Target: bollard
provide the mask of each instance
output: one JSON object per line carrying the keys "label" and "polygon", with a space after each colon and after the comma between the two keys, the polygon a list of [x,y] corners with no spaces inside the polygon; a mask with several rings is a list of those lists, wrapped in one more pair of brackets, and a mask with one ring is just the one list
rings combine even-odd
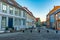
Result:
{"label": "bollard", "polygon": [[58,31],[55,32],[58,33]]}
{"label": "bollard", "polygon": [[49,30],[47,30],[47,33],[49,33]]}
{"label": "bollard", "polygon": [[24,34],[24,29],[23,32]]}
{"label": "bollard", "polygon": [[29,31],[32,33],[32,30]]}
{"label": "bollard", "polygon": [[40,33],[40,30],[38,30],[38,33]]}

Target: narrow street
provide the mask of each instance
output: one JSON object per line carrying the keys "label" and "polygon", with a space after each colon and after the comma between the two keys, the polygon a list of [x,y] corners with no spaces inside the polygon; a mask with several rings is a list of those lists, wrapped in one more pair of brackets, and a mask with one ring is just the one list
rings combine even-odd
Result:
{"label": "narrow street", "polygon": [[58,32],[57,34],[55,30],[51,30],[49,29],[48,28],[49,32],[48,34],[46,30],[48,29],[43,28],[39,29],[41,30],[40,34],[37,30],[33,30],[31,34],[30,30],[26,30],[23,34],[23,32],[20,32],[12,33],[0,34],[0,40],[60,40],[60,33]]}

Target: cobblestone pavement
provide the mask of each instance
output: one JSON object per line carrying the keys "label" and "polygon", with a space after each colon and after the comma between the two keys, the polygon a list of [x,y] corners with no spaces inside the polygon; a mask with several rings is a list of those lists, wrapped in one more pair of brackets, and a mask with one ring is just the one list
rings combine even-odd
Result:
{"label": "cobblestone pavement", "polygon": [[59,33],[55,33],[55,31],[51,31],[53,30],[49,31],[49,33],[47,33],[47,31],[45,29],[41,29],[40,33],[36,30],[34,31],[33,29],[32,33],[28,30],[23,33],[23,32],[10,33],[2,34],[0,34],[0,40],[60,40],[60,34]]}

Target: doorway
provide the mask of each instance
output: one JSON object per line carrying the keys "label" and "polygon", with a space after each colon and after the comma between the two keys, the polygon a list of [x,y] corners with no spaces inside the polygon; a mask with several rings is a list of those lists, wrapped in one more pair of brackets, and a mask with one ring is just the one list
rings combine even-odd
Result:
{"label": "doorway", "polygon": [[8,18],[8,27],[11,28],[13,27],[13,18]]}

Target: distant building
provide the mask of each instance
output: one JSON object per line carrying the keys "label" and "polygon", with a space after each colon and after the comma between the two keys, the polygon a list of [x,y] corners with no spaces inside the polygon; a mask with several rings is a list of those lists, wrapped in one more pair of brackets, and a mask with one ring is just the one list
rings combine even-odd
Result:
{"label": "distant building", "polygon": [[36,18],[36,27],[40,27],[41,25],[41,23],[40,18]]}
{"label": "distant building", "polygon": [[42,21],[41,24],[43,26],[47,26],[47,25],[46,21]]}
{"label": "distant building", "polygon": [[54,6],[54,8],[48,13],[46,17],[47,27],[50,28],[60,30],[60,6]]}

